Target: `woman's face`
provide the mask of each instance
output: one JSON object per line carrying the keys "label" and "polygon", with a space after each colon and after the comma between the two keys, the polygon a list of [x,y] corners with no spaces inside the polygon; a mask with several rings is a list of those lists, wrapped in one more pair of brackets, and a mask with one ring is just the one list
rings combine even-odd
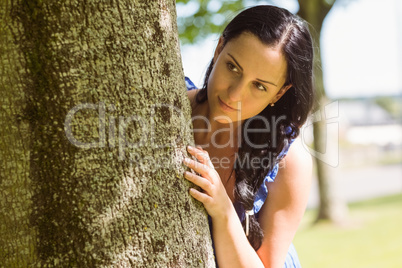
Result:
{"label": "woman's face", "polygon": [[275,103],[286,91],[291,85],[284,86],[287,69],[287,63],[279,48],[264,45],[255,35],[246,32],[228,42],[223,48],[223,41],[221,37],[214,55],[214,66],[208,81],[208,101],[210,114],[210,118],[222,123],[228,123],[245,120],[259,114],[265,107],[271,103]]}

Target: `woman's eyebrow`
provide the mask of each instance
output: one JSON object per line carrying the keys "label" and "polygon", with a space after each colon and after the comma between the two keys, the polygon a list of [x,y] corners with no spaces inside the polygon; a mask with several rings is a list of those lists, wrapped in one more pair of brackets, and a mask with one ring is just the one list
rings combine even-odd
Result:
{"label": "woman's eyebrow", "polygon": [[234,57],[235,56],[233,56],[229,53],[227,53],[233,60],[243,72],[243,68],[241,66]]}
{"label": "woman's eyebrow", "polygon": [[277,85],[271,82],[262,80],[257,78],[256,80],[261,82],[270,84],[277,87]]}
{"label": "woman's eyebrow", "polygon": [[[242,72],[243,70],[243,68],[241,66],[234,57],[234,56],[229,53],[227,53],[233,60],[238,66],[241,70]],[[277,87],[277,85],[271,82],[260,79],[257,78],[256,80],[261,82],[270,84]]]}

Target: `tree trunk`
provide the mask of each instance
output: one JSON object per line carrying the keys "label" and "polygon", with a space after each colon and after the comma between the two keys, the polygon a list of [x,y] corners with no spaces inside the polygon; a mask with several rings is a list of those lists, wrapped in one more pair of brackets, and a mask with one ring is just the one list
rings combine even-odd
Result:
{"label": "tree trunk", "polygon": [[214,263],[205,209],[188,195],[189,185],[182,176],[184,169],[181,162],[185,153],[185,145],[192,143],[190,108],[186,96],[177,35],[174,1],[157,0],[113,1],[59,1],[41,0],[19,1],[6,0],[0,2],[0,123],[0,263],[5,267],[212,267]]}
{"label": "tree trunk", "polygon": [[314,146],[319,190],[320,201],[317,221],[323,219],[338,223],[343,222],[346,216],[347,207],[345,202],[339,198],[335,184],[335,171],[336,166],[330,164],[325,160],[329,157],[338,157],[338,155],[328,156],[329,153],[335,153],[327,151],[331,142],[339,142],[339,140],[331,140],[326,117],[326,111],[325,107],[330,104],[326,95],[324,87],[320,48],[320,35],[323,22],[326,16],[334,4],[335,0],[331,2],[323,0],[299,0],[300,11],[297,14],[310,23],[311,34],[315,45],[315,52],[314,71],[316,95],[317,100],[315,110],[317,110],[315,114],[317,118],[313,119]]}

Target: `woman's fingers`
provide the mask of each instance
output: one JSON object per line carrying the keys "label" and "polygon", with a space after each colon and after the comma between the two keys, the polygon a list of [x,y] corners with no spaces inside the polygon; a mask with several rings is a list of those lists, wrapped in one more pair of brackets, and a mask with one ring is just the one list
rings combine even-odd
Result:
{"label": "woman's fingers", "polygon": [[200,187],[205,191],[203,192],[199,191],[193,188],[190,189],[190,193],[192,197],[201,202],[205,205],[212,202],[213,198],[212,199],[213,185],[213,180],[210,176],[206,175],[211,168],[210,168],[205,165],[191,159],[185,158],[184,162],[186,166],[192,169],[201,175],[201,176],[192,173],[187,171],[184,173],[184,177],[191,182]]}
{"label": "woman's fingers", "polygon": [[208,177],[212,174],[210,174],[211,170],[207,165],[196,161],[189,158],[185,158],[183,161],[184,164],[188,167],[192,169],[199,174],[204,177]]}
{"label": "woman's fingers", "polygon": [[191,146],[187,146],[187,148],[190,154],[196,157],[196,158],[199,162],[208,166],[212,168],[214,168],[214,167],[210,159],[208,152],[204,150],[199,146],[198,146],[195,148]]}
{"label": "woman's fingers", "polygon": [[190,189],[190,195],[195,199],[202,202],[208,213],[213,218],[226,212],[229,206],[233,206],[222,183],[218,173],[215,169],[209,157],[208,153],[200,148],[196,148],[188,146],[187,150],[197,160],[186,157],[183,161],[184,165],[185,165],[197,173],[196,175],[191,172],[185,172],[184,177],[189,181],[200,187],[202,189]]}
{"label": "woman's fingers", "polygon": [[191,196],[205,205],[206,204],[212,202],[212,197],[207,194],[201,192],[193,188],[190,189],[190,194]]}
{"label": "woman's fingers", "polygon": [[208,193],[211,193],[212,187],[212,185],[210,181],[204,178],[190,172],[186,171],[184,174],[185,178],[201,188]]}

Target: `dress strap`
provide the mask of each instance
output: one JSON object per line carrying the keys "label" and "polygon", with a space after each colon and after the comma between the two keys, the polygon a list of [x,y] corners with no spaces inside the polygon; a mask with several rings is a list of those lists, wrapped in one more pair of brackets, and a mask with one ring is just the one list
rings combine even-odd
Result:
{"label": "dress strap", "polygon": [[197,88],[193,82],[187,77],[185,77],[185,81],[187,89],[188,90],[190,90],[197,89]]}

